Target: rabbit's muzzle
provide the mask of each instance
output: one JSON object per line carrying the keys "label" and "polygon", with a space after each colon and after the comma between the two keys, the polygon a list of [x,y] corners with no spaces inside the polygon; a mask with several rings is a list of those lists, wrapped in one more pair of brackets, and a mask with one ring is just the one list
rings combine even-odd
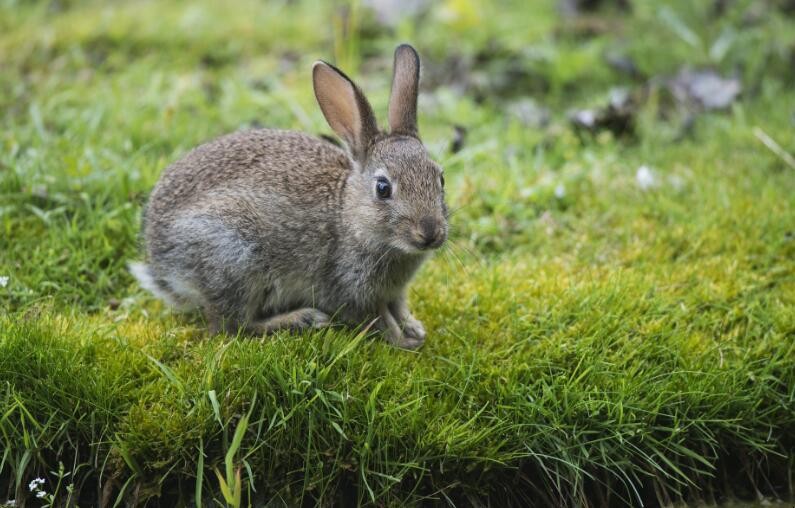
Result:
{"label": "rabbit's muzzle", "polygon": [[412,236],[411,240],[413,245],[419,250],[435,249],[441,246],[446,239],[447,233],[445,225],[443,221],[432,216],[424,216],[412,230]]}

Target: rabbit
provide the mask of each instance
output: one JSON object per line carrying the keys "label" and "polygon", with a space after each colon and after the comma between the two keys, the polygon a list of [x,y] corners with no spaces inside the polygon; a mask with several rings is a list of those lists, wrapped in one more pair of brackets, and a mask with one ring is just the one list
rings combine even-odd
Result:
{"label": "rabbit", "polygon": [[338,68],[319,60],[312,67],[313,88],[318,104],[331,129],[344,141],[343,146],[296,131],[257,129],[231,133],[197,147],[165,170],[152,192],[141,222],[147,261],[130,263],[130,270],[142,286],[175,307],[201,309],[212,333],[222,332],[264,336],[279,330],[298,330],[328,326],[334,320],[344,324],[367,325],[373,321],[391,345],[413,350],[425,343],[426,331],[407,306],[407,286],[420,265],[447,240],[448,220],[442,167],[431,159],[418,135],[417,112],[420,59],[414,48],[404,43],[395,49],[392,86],[388,109],[388,132],[379,129],[372,108],[360,88]]}

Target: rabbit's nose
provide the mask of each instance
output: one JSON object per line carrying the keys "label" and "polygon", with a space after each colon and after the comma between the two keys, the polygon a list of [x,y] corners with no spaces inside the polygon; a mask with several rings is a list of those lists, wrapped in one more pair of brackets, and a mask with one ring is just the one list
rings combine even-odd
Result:
{"label": "rabbit's nose", "polygon": [[420,248],[427,248],[437,243],[442,235],[442,230],[440,222],[435,218],[431,216],[424,216],[419,222],[419,226],[417,232],[417,243]]}

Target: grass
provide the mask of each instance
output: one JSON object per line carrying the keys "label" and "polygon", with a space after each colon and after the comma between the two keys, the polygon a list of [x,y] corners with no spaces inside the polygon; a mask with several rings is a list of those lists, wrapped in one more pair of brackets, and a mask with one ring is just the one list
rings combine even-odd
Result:
{"label": "grass", "polygon": [[[0,291],[0,500],[33,498],[27,484],[40,476],[52,503],[181,505],[256,504],[378,504],[613,505],[792,495],[795,463],[795,171],[759,140],[758,128],[792,155],[794,22],[773,1],[735,1],[719,16],[708,2],[636,2],[632,12],[604,11],[571,20],[560,15],[552,1],[484,4],[463,0],[440,3],[420,22],[380,28],[360,4],[350,9],[309,2],[164,3],[2,2],[0,9],[0,275],[9,278]],[[355,330],[336,329],[260,340],[208,335],[199,317],[175,314],[137,287],[124,265],[140,256],[137,239],[141,206],[162,169],[193,146],[221,133],[256,124],[328,133],[312,95],[308,68],[317,57],[337,61],[360,80],[382,118],[387,102],[391,51],[402,40],[412,40],[426,59],[420,126],[426,144],[446,170],[452,216],[451,244],[424,267],[411,289],[411,303],[430,334],[420,353],[401,352]],[[645,77],[674,75],[683,64],[740,76],[745,92],[727,111],[694,115],[672,103],[659,77],[643,81],[608,67],[603,56],[614,51],[631,58]],[[576,133],[565,117],[569,109],[603,104],[614,85],[644,91],[632,137]],[[524,95],[551,109],[551,124],[527,127],[514,113]],[[449,153],[454,124],[468,129],[463,150]],[[655,186],[639,188],[635,173],[642,164],[652,169]],[[463,94],[455,67],[471,64]]]}

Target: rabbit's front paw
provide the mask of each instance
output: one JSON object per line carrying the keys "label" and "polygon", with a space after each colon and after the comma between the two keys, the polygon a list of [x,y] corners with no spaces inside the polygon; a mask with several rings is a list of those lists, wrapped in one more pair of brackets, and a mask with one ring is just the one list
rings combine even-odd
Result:
{"label": "rabbit's front paw", "polygon": [[422,323],[416,319],[409,313],[407,309],[402,313],[398,311],[393,312],[388,306],[383,305],[381,309],[381,313],[378,325],[383,331],[388,342],[397,347],[411,350],[418,349],[425,341],[426,333]]}
{"label": "rabbit's front paw", "polygon": [[[419,322],[416,322],[420,328],[412,327],[410,332],[416,335],[407,335],[406,330],[401,331],[397,326],[388,328],[384,330],[385,337],[390,344],[396,347],[404,349],[413,350],[417,349],[423,345],[425,335],[424,330]],[[418,334],[418,330],[422,333],[421,338],[416,336]]]}
{"label": "rabbit's front paw", "polygon": [[426,336],[426,332],[422,323],[412,316],[408,316],[402,325],[403,336],[408,339],[418,341],[421,345],[425,340]]}
{"label": "rabbit's front paw", "polygon": [[424,339],[419,339],[403,335],[395,339],[390,338],[390,343],[396,347],[408,350],[415,350],[420,348],[424,343]]}
{"label": "rabbit's front paw", "polygon": [[400,338],[393,343],[399,347],[414,350],[419,348],[424,344],[426,336],[426,332],[422,323],[412,316],[410,316],[401,324],[402,332]]}

